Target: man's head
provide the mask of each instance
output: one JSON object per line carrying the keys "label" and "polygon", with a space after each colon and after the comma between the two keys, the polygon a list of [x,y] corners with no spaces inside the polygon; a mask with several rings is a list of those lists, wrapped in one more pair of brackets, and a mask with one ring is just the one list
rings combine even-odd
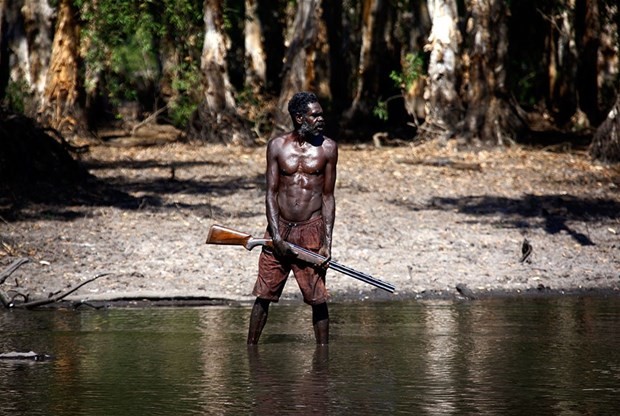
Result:
{"label": "man's head", "polygon": [[299,92],[292,97],[288,104],[288,110],[293,122],[295,130],[298,130],[303,137],[309,134],[314,135],[320,134],[323,130],[324,124],[322,109],[315,94],[310,92]]}

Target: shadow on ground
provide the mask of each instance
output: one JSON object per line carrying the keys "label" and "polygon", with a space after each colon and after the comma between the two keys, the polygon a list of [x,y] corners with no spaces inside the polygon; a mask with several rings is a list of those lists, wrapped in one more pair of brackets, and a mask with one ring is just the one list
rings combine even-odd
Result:
{"label": "shadow on ground", "polygon": [[487,219],[478,218],[474,222],[485,222],[507,228],[541,228],[549,234],[556,234],[564,231],[581,245],[595,245],[589,236],[576,230],[569,225],[570,221],[591,222],[604,219],[620,219],[620,203],[612,199],[582,198],[570,195],[526,195],[522,198],[511,198],[488,195],[455,198],[437,197],[431,199],[424,205],[414,205],[398,200],[391,201],[394,205],[405,206],[415,211],[426,210],[455,210],[459,213]]}
{"label": "shadow on ground", "polygon": [[[40,179],[26,183],[14,183],[4,187],[0,195],[0,217],[7,222],[20,220],[51,219],[63,221],[69,221],[85,216],[84,210],[90,210],[94,207],[114,207],[126,210],[160,211],[170,209],[182,209],[209,216],[225,214],[220,208],[207,202],[210,195],[226,196],[244,190],[265,187],[263,174],[252,177],[220,176],[203,180],[193,179],[179,179],[174,176],[174,170],[183,167],[204,165],[206,162],[187,162],[168,164],[152,161],[123,161],[106,163],[86,163],[80,164],[85,171],[72,179],[64,178]],[[155,168],[170,169],[171,176],[155,178],[149,175],[138,175],[129,179],[123,176],[119,176],[103,179],[95,177],[88,172],[98,169],[120,169],[145,170]],[[183,195],[204,195],[203,202],[196,203],[170,202],[170,195]],[[235,213],[235,215],[252,216],[258,214],[253,212]]]}

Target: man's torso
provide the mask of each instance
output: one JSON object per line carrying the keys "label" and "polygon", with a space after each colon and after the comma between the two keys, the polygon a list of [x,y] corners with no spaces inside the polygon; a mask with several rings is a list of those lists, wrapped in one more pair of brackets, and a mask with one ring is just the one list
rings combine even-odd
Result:
{"label": "man's torso", "polygon": [[323,145],[327,139],[323,139],[320,144],[313,144],[305,142],[300,144],[290,136],[285,139],[278,155],[279,180],[278,195],[278,203],[281,217],[289,221],[304,221],[317,216],[321,214],[323,188],[327,161],[326,153]]}

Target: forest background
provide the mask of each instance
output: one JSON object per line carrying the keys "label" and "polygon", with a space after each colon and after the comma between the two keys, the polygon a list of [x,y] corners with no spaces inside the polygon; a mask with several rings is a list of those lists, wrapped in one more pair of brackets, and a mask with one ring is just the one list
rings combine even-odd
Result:
{"label": "forest background", "polygon": [[119,0],[5,0],[0,2],[0,94],[3,109],[19,112],[66,136],[91,134],[110,122],[152,120],[177,126],[189,140],[246,144],[260,143],[291,126],[285,104],[295,91],[312,90],[318,94],[330,119],[330,133],[342,140],[364,141],[386,137],[408,141],[457,138],[467,143],[499,144],[550,142],[592,143],[591,152],[596,159],[618,160],[619,15],[617,1],[601,0],[508,1],[504,0],[358,0],[343,1],[187,0],[135,1]]}

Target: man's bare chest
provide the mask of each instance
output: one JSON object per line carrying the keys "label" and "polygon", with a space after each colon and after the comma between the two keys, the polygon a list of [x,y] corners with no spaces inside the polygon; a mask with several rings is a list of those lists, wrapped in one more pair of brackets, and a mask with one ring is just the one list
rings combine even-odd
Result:
{"label": "man's bare chest", "polygon": [[303,174],[310,175],[319,175],[323,173],[326,164],[325,159],[320,151],[316,149],[311,149],[304,151],[288,152],[280,161],[280,168],[281,172],[287,175]]}

